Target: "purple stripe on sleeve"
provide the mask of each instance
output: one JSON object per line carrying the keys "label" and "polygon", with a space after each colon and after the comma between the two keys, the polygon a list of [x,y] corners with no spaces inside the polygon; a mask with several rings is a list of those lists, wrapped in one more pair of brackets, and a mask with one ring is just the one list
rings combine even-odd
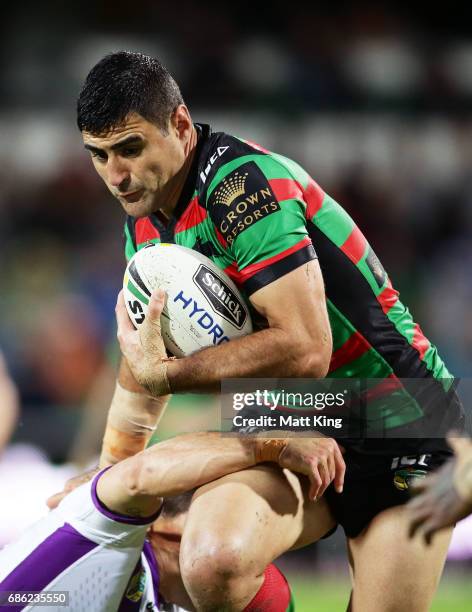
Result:
{"label": "purple stripe on sleeve", "polygon": [[155,521],[161,513],[161,507],[152,515],[144,518],[140,517],[135,517],[124,515],[111,511],[99,498],[97,492],[97,484],[100,477],[109,469],[114,466],[108,466],[96,475],[92,483],[91,491],[93,503],[99,512],[108,518],[120,523],[135,525],[146,525]]}
{"label": "purple stripe on sleeve", "polygon": [[152,546],[148,540],[145,540],[143,548],[143,553],[149,565],[151,572],[153,584],[154,596],[155,603],[158,608],[159,583],[160,581],[159,570],[154,552]]}
{"label": "purple stripe on sleeve", "polygon": [[[69,524],[66,523],[40,543],[0,584],[0,591],[41,591],[58,576],[74,563],[97,547],[98,545],[81,534]],[[7,608],[11,612],[20,611],[25,607],[20,605]]]}

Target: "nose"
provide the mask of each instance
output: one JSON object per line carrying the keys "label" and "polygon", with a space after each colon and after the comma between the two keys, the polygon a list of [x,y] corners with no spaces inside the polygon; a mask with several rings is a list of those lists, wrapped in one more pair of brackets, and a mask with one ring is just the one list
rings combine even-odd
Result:
{"label": "nose", "polygon": [[107,167],[108,179],[109,184],[114,187],[120,187],[126,190],[126,184],[129,180],[130,176],[130,172],[125,162],[118,158],[110,157],[108,161]]}

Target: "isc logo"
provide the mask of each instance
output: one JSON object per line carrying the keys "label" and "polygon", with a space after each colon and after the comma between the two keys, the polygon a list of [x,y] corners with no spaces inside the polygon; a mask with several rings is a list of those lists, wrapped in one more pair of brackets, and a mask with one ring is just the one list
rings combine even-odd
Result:
{"label": "isc logo", "polygon": [[224,146],[222,147],[217,147],[217,151],[211,156],[207,165],[205,169],[200,173],[200,178],[204,184],[208,176],[213,165],[219,157],[221,157],[230,146]]}
{"label": "isc logo", "polygon": [[424,454],[417,456],[409,456],[397,457],[393,458],[391,466],[391,470],[401,467],[421,466],[428,467],[428,461],[431,457],[431,454]]}
{"label": "isc logo", "polygon": [[223,281],[213,272],[202,263],[193,277],[194,282],[204,293],[210,302],[215,311],[239,329],[243,327],[247,317],[247,313],[244,307],[229,286]]}
{"label": "isc logo", "polygon": [[194,298],[190,297],[185,297],[182,290],[174,297],[173,302],[181,306],[187,313],[190,319],[196,322],[198,326],[204,330],[209,335],[213,336],[212,341],[214,345],[229,341],[228,337],[224,335],[224,331],[218,324],[214,323],[213,317],[203,308],[200,307]]}

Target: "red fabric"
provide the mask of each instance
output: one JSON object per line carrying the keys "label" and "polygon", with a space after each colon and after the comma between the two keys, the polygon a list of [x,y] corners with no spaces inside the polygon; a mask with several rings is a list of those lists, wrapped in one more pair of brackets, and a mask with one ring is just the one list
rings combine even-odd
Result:
{"label": "red fabric", "polygon": [[357,331],[350,336],[347,341],[332,354],[329,370],[330,373],[362,356],[365,353],[370,350],[371,346],[367,340]]}
{"label": "red fabric", "polygon": [[289,179],[282,179],[278,178],[269,180],[269,184],[278,202],[290,199],[296,199],[303,200],[303,193],[301,188],[297,182],[293,180]]}
{"label": "red fabric", "polygon": [[183,231],[187,230],[199,224],[205,219],[207,215],[207,211],[200,206],[199,201],[197,195],[190,202],[177,223],[174,230],[176,234]]}
{"label": "red fabric", "polygon": [[135,227],[136,244],[139,245],[144,243],[150,240],[160,237],[159,231],[154,226],[148,217],[139,218],[136,222]]}
{"label": "red fabric", "polygon": [[391,308],[395,305],[399,298],[399,293],[393,288],[390,280],[389,279],[387,285],[384,289],[377,297],[377,299],[381,306],[384,313],[387,314]]}
{"label": "red fabric", "polygon": [[382,380],[377,384],[366,392],[364,399],[367,403],[375,400],[381,397],[387,396],[404,387],[403,386],[400,380],[392,373],[386,378]]}
{"label": "red fabric", "polygon": [[245,139],[244,142],[245,142],[255,149],[265,153],[270,153],[270,151],[258,144],[250,140]]}
{"label": "red fabric", "polygon": [[321,188],[315,181],[311,179],[308,184],[304,192],[304,198],[307,204],[307,208],[306,215],[307,219],[312,220],[316,213],[321,209],[325,195],[324,191]]}
{"label": "red fabric", "polygon": [[244,610],[244,612],[286,612],[290,602],[290,588],[284,576],[274,564],[270,564],[266,569],[264,573],[264,581],[262,586],[251,602]]}
{"label": "red fabric", "polygon": [[296,244],[277,254],[262,261],[251,264],[247,266],[240,272],[239,270],[240,282],[244,282],[250,278],[255,274],[266,267],[279,261],[284,258],[301,249],[312,244],[311,240],[307,235]]}
{"label": "red fabric", "polygon": [[357,226],[355,226],[351,233],[344,243],[341,247],[342,250],[356,265],[364,255],[367,246],[367,242],[365,238]]}

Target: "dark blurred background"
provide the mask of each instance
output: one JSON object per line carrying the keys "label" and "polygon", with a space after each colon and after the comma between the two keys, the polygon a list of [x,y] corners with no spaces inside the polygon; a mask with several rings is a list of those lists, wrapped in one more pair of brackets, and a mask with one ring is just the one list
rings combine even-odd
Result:
{"label": "dark blurred background", "polygon": [[[0,47],[0,209],[0,256],[3,263],[0,299],[0,345],[20,392],[22,412],[15,440],[37,444],[59,464],[72,456],[85,462],[96,451],[110,397],[117,354],[113,308],[124,268],[122,241],[123,212],[96,177],[75,125],[75,101],[82,82],[91,66],[106,53],[120,49],[137,50],[159,57],[177,79],[194,119],[250,139],[297,160],[350,213],[367,236],[414,315],[457,376],[469,377],[472,366],[472,30],[459,5],[430,5],[426,14],[375,3],[338,3],[332,7],[280,2],[200,3],[113,0],[90,2],[10,2],[2,9]],[[181,399],[163,427],[163,435],[203,425],[215,415],[215,406]]]}

